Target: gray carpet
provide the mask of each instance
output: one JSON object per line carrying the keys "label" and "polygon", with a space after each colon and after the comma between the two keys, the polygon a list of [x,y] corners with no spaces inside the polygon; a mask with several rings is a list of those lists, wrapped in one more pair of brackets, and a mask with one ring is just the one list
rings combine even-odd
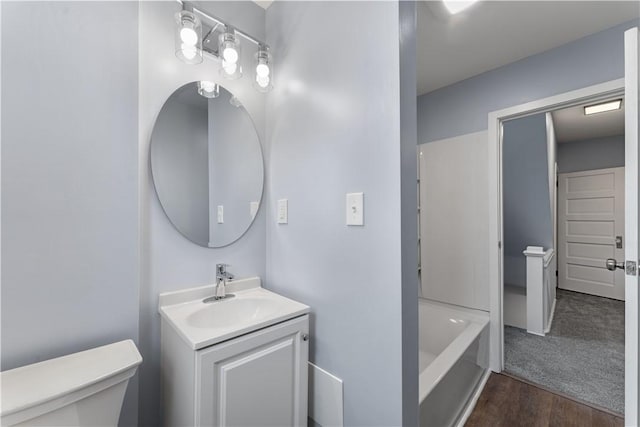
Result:
{"label": "gray carpet", "polygon": [[624,414],[624,302],[568,291],[558,290],[555,316],[550,333],[544,337],[528,334],[525,330],[505,325],[505,371],[514,375],[578,399],[601,406],[619,414]]}

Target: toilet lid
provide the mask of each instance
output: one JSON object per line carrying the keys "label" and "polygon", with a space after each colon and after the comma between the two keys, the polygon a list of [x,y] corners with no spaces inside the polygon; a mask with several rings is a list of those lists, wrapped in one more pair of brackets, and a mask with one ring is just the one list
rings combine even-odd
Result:
{"label": "toilet lid", "polygon": [[14,369],[0,372],[0,416],[5,416],[62,396],[99,382],[137,366],[142,362],[142,358],[132,340],[123,341]]}

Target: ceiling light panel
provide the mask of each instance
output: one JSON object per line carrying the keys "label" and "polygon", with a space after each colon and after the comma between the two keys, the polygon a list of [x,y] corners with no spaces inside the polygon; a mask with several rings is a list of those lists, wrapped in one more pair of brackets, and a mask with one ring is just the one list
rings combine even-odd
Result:
{"label": "ceiling light panel", "polygon": [[609,101],[603,103],[587,106],[584,107],[584,115],[588,115],[606,112],[621,109],[622,99],[617,99],[619,100]]}

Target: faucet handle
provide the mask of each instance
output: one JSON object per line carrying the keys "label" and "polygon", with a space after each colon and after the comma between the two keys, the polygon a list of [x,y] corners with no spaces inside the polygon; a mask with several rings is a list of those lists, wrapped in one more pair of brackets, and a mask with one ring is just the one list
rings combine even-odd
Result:
{"label": "faucet handle", "polygon": [[216,276],[219,277],[223,277],[228,280],[231,280],[235,277],[230,273],[228,272],[226,268],[230,266],[229,264],[216,264]]}
{"label": "faucet handle", "polygon": [[216,273],[219,275],[226,274],[226,267],[229,267],[230,265],[222,263],[218,264],[216,264]]}

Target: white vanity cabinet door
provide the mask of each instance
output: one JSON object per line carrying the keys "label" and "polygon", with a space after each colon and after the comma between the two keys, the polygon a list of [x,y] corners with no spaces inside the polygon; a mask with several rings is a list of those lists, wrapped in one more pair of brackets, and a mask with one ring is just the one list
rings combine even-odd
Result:
{"label": "white vanity cabinet door", "polygon": [[308,332],[308,314],[221,344],[197,351],[195,372],[196,384],[196,398],[195,405],[196,425],[205,426],[302,426],[307,424],[307,377],[308,343],[306,339]]}

